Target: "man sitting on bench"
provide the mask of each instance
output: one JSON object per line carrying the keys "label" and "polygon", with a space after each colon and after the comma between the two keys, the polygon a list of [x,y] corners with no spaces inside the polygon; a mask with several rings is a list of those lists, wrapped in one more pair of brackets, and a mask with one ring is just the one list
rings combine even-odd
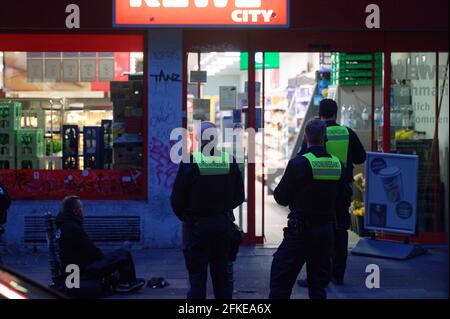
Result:
{"label": "man sitting on bench", "polygon": [[135,269],[132,257],[129,251],[121,249],[111,253],[105,254],[100,250],[88,236],[82,226],[83,220],[83,206],[81,200],[76,196],[68,196],[62,202],[61,209],[56,219],[56,226],[60,230],[59,251],[63,273],[68,265],[77,265],[80,269],[81,277],[85,279],[95,279],[110,275],[116,272],[119,273],[118,284],[114,289],[115,292],[120,293],[132,292],[141,289],[145,284],[145,280],[136,278]]}

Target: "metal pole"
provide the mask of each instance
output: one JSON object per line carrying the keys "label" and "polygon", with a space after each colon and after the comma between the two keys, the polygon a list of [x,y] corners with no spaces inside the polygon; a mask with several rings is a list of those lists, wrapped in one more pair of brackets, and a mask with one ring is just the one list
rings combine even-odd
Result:
{"label": "metal pole", "polygon": [[[256,243],[255,217],[256,210],[255,203],[255,180],[256,176],[255,157],[255,134],[249,134],[248,147],[248,181],[247,179],[248,187],[248,222],[248,233],[249,243]],[[256,110],[255,105],[256,101],[255,96],[255,50],[249,50],[248,59],[248,110],[249,128],[256,131]]]}
{"label": "metal pole", "polygon": [[384,101],[383,124],[383,142],[382,144],[383,152],[389,153],[391,149],[391,122],[390,117],[391,107],[390,103],[391,93],[391,51],[385,52],[384,71]]}
{"label": "metal pole", "polygon": [[436,193],[434,199],[435,197],[435,210],[433,218],[433,223],[434,231],[438,231],[439,225],[439,218],[438,214],[440,214],[440,196],[441,192],[440,181],[439,153],[439,54],[440,53],[436,52],[435,79],[436,92],[435,97],[435,128],[433,144],[434,164],[434,180]]}
{"label": "metal pole", "polygon": [[262,108],[261,110],[262,126],[262,177],[261,181],[262,187],[262,224],[262,238],[265,239],[265,183],[266,178],[265,171],[265,131],[264,133],[265,125],[265,52],[263,52],[262,65]]}
{"label": "metal pole", "polygon": [[376,79],[375,60],[375,53],[372,53],[372,86],[371,91],[372,89],[371,104],[371,146],[372,152],[376,152],[375,135],[375,123],[374,119],[375,115],[375,83]]}

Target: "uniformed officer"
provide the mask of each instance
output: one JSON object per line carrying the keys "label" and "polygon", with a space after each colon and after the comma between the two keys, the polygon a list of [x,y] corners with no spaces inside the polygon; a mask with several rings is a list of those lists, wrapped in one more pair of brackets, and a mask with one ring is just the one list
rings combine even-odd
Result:
{"label": "uniformed officer", "polygon": [[354,176],[353,173],[354,165],[363,164],[366,159],[366,151],[356,133],[350,128],[336,124],[338,107],[335,101],[330,99],[326,99],[321,102],[319,109],[319,115],[323,121],[327,123],[327,135],[328,141],[326,145],[327,152],[339,158],[344,165],[344,190],[339,198],[337,206],[337,227],[335,235],[335,245],[332,260],[332,279],[335,284],[342,285],[344,281],[348,252],[348,230],[351,224],[349,210],[352,201]]}
{"label": "uniformed officer", "polygon": [[[337,103],[331,99],[325,99],[321,101],[319,108],[319,116],[327,125],[327,134],[326,151],[340,159],[344,166],[344,179],[343,188],[340,194],[336,210],[337,218],[335,237],[335,243],[331,263],[332,274],[331,279],[335,284],[340,285],[344,284],[344,277],[346,268],[348,253],[348,230],[351,224],[349,210],[351,204],[353,193],[352,189],[354,164],[364,164],[366,157],[366,152],[356,133],[351,129],[336,123],[338,108]],[[299,280],[300,286],[307,286],[307,282]],[[305,152],[305,143],[302,148],[301,154]]]}
{"label": "uniformed officer", "polygon": [[329,281],[329,261],[331,257],[334,236],[336,203],[342,180],[342,167],[339,159],[327,153],[324,148],[326,129],[326,123],[316,118],[308,122],[305,129],[305,136],[307,143],[307,149],[304,155],[298,156],[290,161],[282,178],[274,193],[274,197],[278,204],[289,207],[291,212],[288,217],[288,227],[284,229],[284,239],[274,256],[271,270],[270,289],[270,299],[289,299],[294,283],[305,262],[307,266],[309,289],[309,298],[314,299],[326,299],[326,288]]}
{"label": "uniformed officer", "polygon": [[232,292],[228,282],[227,269],[234,228],[233,221],[233,210],[244,202],[244,185],[242,175],[234,158],[225,152],[220,152],[216,146],[217,129],[213,123],[202,122],[200,135],[201,144],[201,151],[192,153],[188,163],[181,162],[171,196],[172,208],[181,221],[185,222],[186,228],[184,252],[186,265],[189,273],[190,287],[188,294],[188,299],[206,299],[207,271],[209,265],[215,295],[216,299],[232,299]]}

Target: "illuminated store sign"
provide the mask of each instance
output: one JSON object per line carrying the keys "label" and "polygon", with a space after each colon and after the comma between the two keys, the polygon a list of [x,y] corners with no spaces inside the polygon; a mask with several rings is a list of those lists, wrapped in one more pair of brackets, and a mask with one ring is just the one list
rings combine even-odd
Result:
{"label": "illuminated store sign", "polygon": [[174,27],[186,26],[207,27],[212,27],[214,26],[223,27],[255,26],[260,27],[268,26],[275,27],[288,27],[289,4],[289,0],[115,0],[114,11],[114,26],[151,26]]}

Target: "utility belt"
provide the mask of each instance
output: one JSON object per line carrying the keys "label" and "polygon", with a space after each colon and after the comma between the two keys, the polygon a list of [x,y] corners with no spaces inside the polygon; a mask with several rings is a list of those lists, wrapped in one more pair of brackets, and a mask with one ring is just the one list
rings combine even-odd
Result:
{"label": "utility belt", "polygon": [[291,231],[295,233],[302,233],[311,228],[335,223],[335,219],[331,217],[327,216],[316,217],[314,219],[302,217],[291,217],[288,219],[287,228]]}
{"label": "utility belt", "polygon": [[187,213],[186,216],[186,223],[191,224],[193,224],[206,219],[215,217],[226,216],[232,221],[235,221],[232,217],[232,211],[227,211],[223,212],[215,212],[203,213],[195,212]]}

